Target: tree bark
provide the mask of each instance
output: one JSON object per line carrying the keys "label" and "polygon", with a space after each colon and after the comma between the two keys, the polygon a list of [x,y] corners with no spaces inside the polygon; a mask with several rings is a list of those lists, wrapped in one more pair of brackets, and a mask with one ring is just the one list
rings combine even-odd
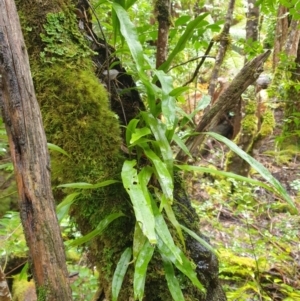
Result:
{"label": "tree bark", "polygon": [[292,20],[289,27],[287,39],[285,44],[285,48],[284,50],[287,56],[290,57],[295,57],[296,59],[298,47],[299,43],[300,35],[300,28],[299,30],[300,21],[298,20],[292,19]]}
{"label": "tree bark", "polygon": [[286,41],[288,32],[288,10],[285,6],[280,5],[278,9],[275,35],[274,44],[273,57],[273,61],[272,68],[273,66],[273,71],[275,70],[278,64],[279,60],[279,53],[282,51]]}
{"label": "tree bark", "polygon": [[0,265],[0,301],[10,301],[12,300],[11,296],[10,291],[7,284],[5,275]]}
{"label": "tree bark", "polygon": [[257,1],[258,0],[248,0],[248,5],[247,12],[246,17],[247,15],[246,32],[246,40],[250,39],[250,37],[253,41],[257,41],[259,32],[258,30],[259,20],[259,12],[260,12],[259,8],[260,7],[255,5]]}
{"label": "tree bark", "polygon": [[156,68],[157,68],[163,64],[166,60],[167,55],[168,51],[168,44],[169,28],[171,24],[170,5],[170,1],[168,0],[156,0],[155,9],[156,15],[157,13],[158,27],[158,36],[157,45],[156,64]]}
{"label": "tree bark", "polygon": [[[246,29],[246,44],[249,48],[253,42],[258,41],[259,33],[259,18],[260,10],[258,5],[255,5],[257,1],[258,0],[248,0],[248,4],[246,18],[247,16]],[[245,58],[245,63],[247,60],[247,55]]]}
{"label": "tree bark", "polygon": [[211,97],[212,97],[215,91],[220,68],[223,62],[228,46],[230,43],[230,37],[229,33],[231,25],[233,18],[233,11],[235,3],[235,0],[230,0],[227,13],[226,16],[226,21],[223,28],[218,40],[220,41],[218,52],[216,57],[214,69],[213,69],[209,86],[208,93]]}
{"label": "tree bark", "polygon": [[[291,121],[284,124],[282,135],[284,143],[297,144],[299,143],[299,119],[298,115],[300,111],[299,96],[299,91],[296,86],[299,85],[300,77],[300,46],[299,35],[300,31],[298,28],[295,37],[294,42],[291,34],[290,34],[285,48],[288,56],[296,56],[295,61],[295,65],[293,69],[288,71],[292,72],[291,73],[291,82],[287,90],[286,105],[284,111],[285,119]],[[294,22],[298,23],[299,21]]]}
{"label": "tree bark", "polygon": [[[267,59],[271,53],[270,49],[247,63],[236,76],[233,80],[229,87],[221,94],[216,102],[208,112],[204,114],[201,121],[196,127],[195,131],[201,133],[213,129],[217,124],[222,116],[236,106],[240,100],[241,94],[245,91],[247,87],[255,82],[259,75],[263,70],[263,64]],[[186,144],[188,148],[192,155],[196,154],[198,149],[205,139],[205,135],[200,135],[196,136],[192,136],[187,140]],[[189,158],[182,150],[177,155],[176,159],[179,161],[184,162]]]}
{"label": "tree bark", "polygon": [[35,95],[29,65],[28,57],[22,34],[14,1],[6,0],[0,0],[0,74],[1,78],[0,101],[9,141],[10,149],[15,171],[18,189],[20,214],[26,240],[29,250],[32,270],[37,289],[37,294],[41,300],[58,301],[72,300],[71,291],[69,284],[63,243],[55,211],[50,179],[50,163],[46,140],[39,108]]}

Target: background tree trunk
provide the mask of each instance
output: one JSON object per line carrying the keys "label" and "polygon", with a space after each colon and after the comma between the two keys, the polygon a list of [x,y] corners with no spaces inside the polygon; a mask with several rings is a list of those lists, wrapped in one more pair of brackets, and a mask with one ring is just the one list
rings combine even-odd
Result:
{"label": "background tree trunk", "polygon": [[155,12],[157,16],[158,24],[158,36],[157,45],[156,64],[156,68],[157,68],[162,65],[165,61],[167,56],[168,50],[169,28],[171,24],[170,4],[170,0],[156,0],[155,7]]}
{"label": "background tree trunk", "polygon": [[278,9],[275,35],[274,44],[273,57],[273,61],[272,68],[273,66],[273,71],[275,70],[278,64],[279,60],[279,54],[283,49],[285,42],[287,38],[289,24],[288,26],[288,10],[285,6],[280,5]]}
{"label": "background tree trunk", "polygon": [[0,301],[10,301],[12,300],[10,292],[7,284],[5,275],[0,265]]}
{"label": "background tree trunk", "polygon": [[212,97],[215,91],[219,74],[219,71],[224,60],[228,45],[230,44],[230,37],[229,33],[233,18],[233,11],[235,3],[235,0],[230,0],[226,16],[226,20],[222,31],[219,37],[218,38],[219,44],[220,42],[219,47],[211,77],[210,83],[209,85],[208,94]]}
{"label": "background tree trunk", "polygon": [[[255,5],[257,1],[258,0],[248,0],[247,12],[246,15],[247,19],[246,26],[246,44],[245,46],[251,47],[251,44],[256,41],[258,41],[259,35],[259,20],[260,10],[258,4],[257,6]],[[247,55],[245,58],[245,63],[247,60]]]}
{"label": "background tree trunk", "polygon": [[39,297],[43,300],[55,301],[72,300],[67,271],[63,243],[56,215],[50,180],[50,163],[46,140],[39,108],[35,95],[25,46],[14,1],[0,0],[0,43],[1,47],[0,56],[0,68],[1,80],[0,101],[9,141],[10,149],[16,175],[19,197],[19,204],[21,219],[27,244],[29,248],[31,266]]}

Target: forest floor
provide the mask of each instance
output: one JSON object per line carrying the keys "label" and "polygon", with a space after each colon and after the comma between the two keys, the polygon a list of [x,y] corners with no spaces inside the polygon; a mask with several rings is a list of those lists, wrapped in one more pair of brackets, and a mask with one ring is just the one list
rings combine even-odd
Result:
{"label": "forest floor", "polygon": [[[276,300],[295,301],[300,300],[300,216],[291,213],[286,203],[273,193],[265,189],[231,179],[197,174],[189,174],[187,183],[190,195],[196,210],[200,217],[200,229],[209,239],[220,255],[220,275],[229,300],[249,301],[260,300]],[[278,149],[277,138],[280,136],[283,118],[281,109],[275,110],[276,126],[273,135],[264,140],[260,148],[253,152],[254,158],[264,165],[284,187],[292,198],[300,212],[300,153],[296,146],[285,149]],[[215,167],[222,170],[224,165],[226,148],[217,142],[208,157],[200,159],[196,164]],[[251,176],[263,182],[265,181],[255,171],[251,171]]]}

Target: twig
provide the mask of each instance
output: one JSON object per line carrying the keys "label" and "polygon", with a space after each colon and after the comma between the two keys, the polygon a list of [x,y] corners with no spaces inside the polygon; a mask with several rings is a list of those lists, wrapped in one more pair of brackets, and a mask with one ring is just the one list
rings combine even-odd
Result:
{"label": "twig", "polygon": [[213,39],[210,42],[210,43],[204,55],[203,55],[201,60],[197,66],[191,79],[186,82],[183,86],[187,86],[189,84],[194,81],[194,80],[198,74],[199,70],[203,64],[206,58],[210,52],[215,42]]}
{"label": "twig", "polygon": [[[109,55],[108,44],[105,37],[104,32],[98,17],[96,13],[96,12],[93,7],[89,1],[90,0],[86,0],[87,3],[91,9],[95,17],[100,30],[100,32],[101,32],[105,47],[105,53],[107,65],[106,63],[107,70],[107,74],[108,78],[110,78],[109,71]],[[111,87],[109,79],[107,85],[109,95],[111,95]]]}
{"label": "twig", "polygon": [[178,67],[189,63],[199,59],[202,58],[211,58],[215,59],[215,56],[203,55],[202,56],[196,57],[184,62],[171,67],[167,72],[168,72],[173,69]]}

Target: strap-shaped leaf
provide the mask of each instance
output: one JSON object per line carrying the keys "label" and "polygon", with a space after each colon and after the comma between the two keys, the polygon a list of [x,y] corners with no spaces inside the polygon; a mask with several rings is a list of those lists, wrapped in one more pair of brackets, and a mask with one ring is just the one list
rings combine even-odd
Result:
{"label": "strap-shaped leaf", "polygon": [[298,213],[298,210],[294,203],[292,199],[284,188],[278,180],[274,177],[272,175],[267,168],[264,167],[261,163],[256,160],[251,156],[245,152],[234,143],[225,137],[218,134],[217,133],[209,132],[208,134],[219,141],[220,141],[227,145],[229,148],[243,159],[261,175],[267,182],[271,184],[278,194],[279,195],[289,204],[293,213]]}
{"label": "strap-shaped leaf", "polygon": [[151,113],[155,115],[159,113],[157,108],[156,101],[157,97],[156,92],[158,88],[154,85],[146,74],[144,70],[148,68],[148,63],[144,58],[144,54],[142,46],[138,38],[137,32],[135,26],[131,21],[126,11],[123,7],[116,3],[112,3],[112,6],[116,13],[118,17],[120,24],[120,30],[127,43],[128,46],[137,68],[139,78],[145,87],[147,92],[147,99],[149,107]]}
{"label": "strap-shaped leaf", "polygon": [[179,248],[179,250],[182,261],[182,264],[178,261],[170,250],[167,245],[164,244],[162,240],[158,236],[158,242],[157,246],[161,255],[169,259],[174,265],[179,270],[190,279],[193,284],[202,291],[205,292],[205,290],[204,286],[200,283],[198,279],[192,263],[184,254]]}
{"label": "strap-shaped leaf", "polygon": [[144,66],[145,62],[143,55],[143,49],[141,44],[139,41],[135,26],[134,25],[130,20],[126,11],[122,6],[116,3],[112,3],[112,6],[116,13],[118,17],[120,24],[120,29],[122,34],[126,40],[132,56],[136,64],[138,71],[142,71]]}
{"label": "strap-shaped leaf", "polygon": [[155,71],[155,73],[158,78],[161,85],[162,91],[162,99],[161,97],[162,111],[163,115],[166,120],[166,124],[168,129],[171,129],[175,127],[176,115],[176,101],[175,97],[171,96],[170,93],[173,89],[173,81],[172,77],[161,70],[157,70],[159,71]]}
{"label": "strap-shaped leaf", "polygon": [[135,263],[134,280],[134,299],[142,300],[144,295],[144,291],[145,281],[147,273],[147,270],[148,264],[151,259],[152,258],[155,247],[151,245],[149,241],[147,240],[144,245],[139,254]]}
{"label": "strap-shaped leaf", "polygon": [[134,236],[133,243],[133,259],[135,262],[137,258],[146,241],[147,241],[147,238],[143,233],[138,223],[136,223],[135,226]]}
{"label": "strap-shaped leaf", "polygon": [[182,225],[180,225],[183,230],[196,240],[203,246],[209,250],[217,256],[218,256],[218,255],[215,249],[208,243],[203,239],[200,237],[193,231],[189,229]]}
{"label": "strap-shaped leaf", "polygon": [[132,144],[136,142],[141,138],[147,135],[151,134],[151,130],[147,127],[142,127],[144,128],[136,128],[134,132],[134,134],[133,132],[130,140],[130,144]]}
{"label": "strap-shaped leaf", "polygon": [[178,135],[178,134],[175,133],[173,136],[173,140],[185,153],[186,154],[192,159],[192,156],[189,151],[187,147],[183,141]]}
{"label": "strap-shaped leaf", "polygon": [[60,222],[61,222],[64,217],[68,214],[70,206],[73,204],[76,199],[76,197],[81,193],[73,193],[71,194],[66,196],[62,202],[56,207],[56,211],[59,223]]}
{"label": "strap-shaped leaf", "polygon": [[51,150],[61,153],[69,157],[71,156],[64,150],[60,147],[56,145],[51,143],[47,143],[48,149]]}
{"label": "strap-shaped leaf", "polygon": [[171,148],[170,143],[166,136],[166,127],[160,120],[156,118],[151,114],[147,112],[143,112],[141,113],[143,117],[143,118],[150,127],[153,134],[160,149],[161,154],[171,176],[173,173],[173,153]]}
{"label": "strap-shaped leaf", "polygon": [[158,235],[162,240],[169,248],[177,260],[181,263],[183,263],[182,262],[178,247],[175,244],[173,238],[167,225],[165,221],[154,200],[152,200],[152,205],[155,216],[156,227],[155,228]]}
{"label": "strap-shaped leaf", "polygon": [[121,213],[114,213],[109,215],[103,219],[102,219],[98,225],[95,230],[92,231],[84,236],[74,240],[68,245],[71,247],[78,246],[89,241],[98,235],[100,235],[108,226],[108,225],[116,219],[120,217],[125,216],[124,214],[120,212]]}
{"label": "strap-shaped leaf", "polygon": [[118,297],[124,278],[130,262],[132,254],[132,252],[131,248],[127,248],[122,254],[115,270],[112,281],[112,301],[117,301]]}
{"label": "strap-shaped leaf", "polygon": [[129,148],[131,138],[139,122],[139,119],[131,119],[129,123],[126,128],[126,143]]}
{"label": "strap-shaped leaf", "polygon": [[175,165],[178,169],[186,171],[191,171],[205,173],[217,175],[226,177],[253,184],[264,188],[273,192],[275,192],[274,188],[260,181],[249,178],[235,174],[234,173],[221,171],[213,168],[201,167],[201,166],[181,165]]}
{"label": "strap-shaped leaf", "polygon": [[174,301],[183,301],[185,300],[181,290],[180,285],[177,278],[176,277],[173,266],[172,262],[169,260],[164,256],[162,256],[165,274],[165,275],[169,289],[170,292]]}
{"label": "strap-shaped leaf", "polygon": [[204,19],[207,17],[208,13],[204,13],[196,18],[190,22],[188,24],[185,31],[179,39],[176,45],[171,53],[165,63],[161,65],[159,69],[166,71],[168,70],[172,62],[176,55],[184,49],[186,44],[189,40],[193,34],[194,31],[197,27],[202,21]]}
{"label": "strap-shaped leaf", "polygon": [[167,168],[165,163],[149,148],[146,146],[144,146],[144,151],[146,156],[150,159],[153,164],[155,168],[155,172],[161,187],[169,203],[172,204],[173,200],[173,190],[174,188],[172,176],[170,174]]}
{"label": "strap-shaped leaf", "polygon": [[121,175],[124,187],[129,195],[135,212],[135,216],[137,221],[140,225],[142,231],[152,244],[156,243],[155,225],[155,221],[154,216],[152,211],[151,202],[146,193],[145,195],[140,182],[137,174],[137,170],[133,167],[137,164],[135,160],[130,161],[126,160],[123,165]]}
{"label": "strap-shaped leaf", "polygon": [[165,205],[164,203],[164,209],[168,217],[168,218],[172,224],[175,228],[182,243],[185,250],[185,242],[180,225],[177,220],[173,210],[171,204],[166,203]]}
{"label": "strap-shaped leaf", "polygon": [[112,184],[119,183],[120,183],[120,181],[114,180],[107,180],[94,184],[92,184],[84,182],[71,183],[59,185],[58,187],[67,188],[88,189],[94,189],[104,187]]}

